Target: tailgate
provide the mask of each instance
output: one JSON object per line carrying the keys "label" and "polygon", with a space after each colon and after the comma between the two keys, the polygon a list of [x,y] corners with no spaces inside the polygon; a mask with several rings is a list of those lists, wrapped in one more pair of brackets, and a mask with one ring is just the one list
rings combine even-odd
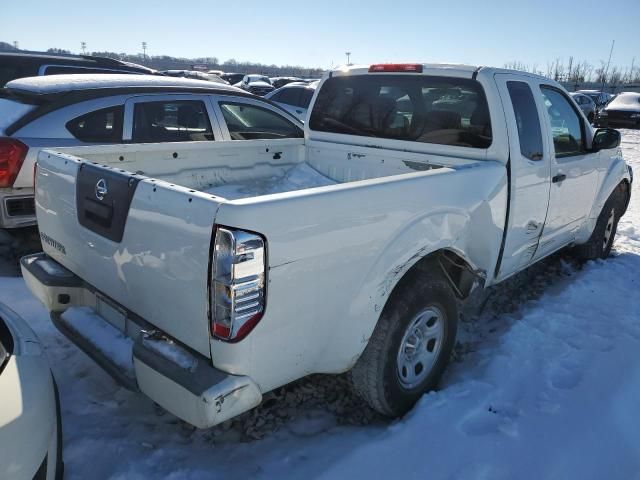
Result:
{"label": "tailgate", "polygon": [[221,199],[209,195],[109,167],[98,165],[64,154],[43,150],[38,160],[36,198],[36,213],[44,251],[96,289],[168,334],[204,355],[210,356],[208,308],[208,275],[211,238],[215,216]]}

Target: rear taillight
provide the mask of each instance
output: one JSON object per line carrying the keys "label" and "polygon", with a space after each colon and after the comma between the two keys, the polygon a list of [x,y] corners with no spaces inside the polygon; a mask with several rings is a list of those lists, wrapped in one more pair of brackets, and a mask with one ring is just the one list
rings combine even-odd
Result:
{"label": "rear taillight", "polygon": [[0,138],[0,187],[4,188],[12,186],[21,168],[28,151],[28,147],[20,141],[10,138]]}
{"label": "rear taillight", "polygon": [[245,337],[261,319],[264,312],[266,296],[265,291],[265,241],[260,235],[240,230],[218,227],[215,234],[212,263],[210,300],[211,304],[211,331],[215,338],[230,341],[238,341]]}
{"label": "rear taillight", "polygon": [[371,73],[397,72],[419,73],[423,72],[423,64],[375,64],[370,66],[369,71]]}

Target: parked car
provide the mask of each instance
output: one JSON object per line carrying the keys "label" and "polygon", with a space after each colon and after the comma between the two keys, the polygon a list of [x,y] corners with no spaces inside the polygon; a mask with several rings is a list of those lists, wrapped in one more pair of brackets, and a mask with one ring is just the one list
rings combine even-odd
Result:
{"label": "parked car", "polygon": [[0,52],[0,87],[15,79],[36,76],[62,74],[82,74],[113,73],[154,74],[154,70],[135,64],[102,57],[55,54],[36,54]]}
{"label": "parked car", "polygon": [[244,90],[259,96],[263,96],[268,93],[274,90],[273,84],[271,86],[270,80],[267,76],[261,75],[245,75],[242,80],[238,86]]}
{"label": "parked car", "polygon": [[575,93],[580,93],[589,96],[593,100],[596,105],[598,109],[602,108],[612,99],[613,95],[599,90],[579,90]]}
{"label": "parked car", "polygon": [[570,95],[578,105],[585,115],[589,121],[589,123],[593,123],[597,112],[597,107],[594,101],[587,95],[576,92],[572,92]]}
{"label": "parked car", "polygon": [[210,73],[192,70],[164,70],[157,73],[167,76],[183,78],[187,78],[199,80],[208,81],[216,83],[221,83],[228,84],[228,82],[224,80],[217,75]]}
{"label": "parked car", "polygon": [[274,77],[270,78],[271,83],[275,89],[278,89],[288,84],[296,82],[303,82],[303,79],[296,77]]}
{"label": "parked car", "polygon": [[63,474],[62,451],[62,434],[60,408],[57,388],[40,342],[27,323],[14,312],[0,303],[0,478],[10,480],[61,480]]}
{"label": "parked car", "polygon": [[[40,152],[36,178],[37,218],[45,252],[21,259],[22,272],[28,287],[50,312],[55,325],[124,384],[137,389],[180,418],[200,428],[220,423],[258,405],[265,393],[311,373],[337,374],[349,371],[356,390],[378,413],[401,416],[427,391],[434,388],[445,369],[455,343],[459,304],[477,290],[496,284],[562,248],[572,246],[581,259],[607,258],[613,244],[617,224],[630,200],[632,173],[620,154],[620,132],[609,129],[594,130],[560,84],[537,75],[484,67],[410,64],[339,68],[322,79],[302,138],[273,124],[274,136],[255,136],[251,125],[257,117],[237,106],[242,97],[211,99],[232,138],[263,138],[232,148],[219,141],[203,145],[179,144],[169,156],[164,145],[116,145]],[[459,98],[439,110],[440,99]]]}
{"label": "parked car", "polygon": [[317,83],[309,84],[302,82],[290,83],[265,95],[266,98],[276,103],[300,120],[305,122],[307,115],[307,111],[317,87]]}
{"label": "parked car", "polygon": [[596,120],[596,125],[604,127],[629,128],[640,128],[640,93],[636,92],[622,92],[615,97],[607,106],[598,113]]}
{"label": "parked car", "polygon": [[238,73],[225,73],[220,76],[223,80],[224,80],[228,82],[229,84],[234,85],[241,83],[245,75],[246,74]]}
{"label": "parked car", "polygon": [[[58,75],[14,80],[0,91],[0,227],[9,228],[29,226],[36,224],[33,191],[33,171],[38,152],[43,148],[100,144],[203,141],[245,138],[261,138],[261,121],[271,117],[301,134],[300,124],[286,112],[264,100],[254,98],[242,90],[223,84],[160,76],[126,75],[104,75],[82,76],[83,82],[78,82],[78,75]],[[241,133],[234,131],[230,134],[226,124],[220,124],[216,118],[223,118],[212,100],[220,96],[233,100],[237,105],[252,107],[251,112],[265,112],[250,121],[243,117],[238,120],[248,127]],[[123,154],[121,165],[126,166],[132,158]],[[167,145],[167,150],[175,148]]]}

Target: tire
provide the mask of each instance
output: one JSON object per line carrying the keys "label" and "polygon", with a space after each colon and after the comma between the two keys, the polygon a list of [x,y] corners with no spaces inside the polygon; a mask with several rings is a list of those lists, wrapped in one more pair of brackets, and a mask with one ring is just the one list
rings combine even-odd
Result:
{"label": "tire", "polygon": [[597,220],[596,225],[589,240],[584,244],[575,247],[575,254],[580,260],[584,261],[600,259],[604,259],[608,257],[612,248],[614,241],[618,223],[624,209],[625,201],[625,193],[622,186],[618,186],[612,193],[606,202]]}
{"label": "tire", "polygon": [[457,300],[448,282],[435,262],[429,262],[410,271],[394,290],[383,310],[367,346],[351,372],[351,381],[356,392],[375,410],[384,416],[399,417],[408,412],[424,393],[436,387],[447,365],[455,343],[458,315]]}
{"label": "tire", "polygon": [[60,402],[58,386],[56,381],[52,373],[56,407],[56,422],[57,428],[56,433],[57,437],[56,462],[56,469],[54,477],[55,480],[63,480],[64,476],[63,447],[63,437]]}

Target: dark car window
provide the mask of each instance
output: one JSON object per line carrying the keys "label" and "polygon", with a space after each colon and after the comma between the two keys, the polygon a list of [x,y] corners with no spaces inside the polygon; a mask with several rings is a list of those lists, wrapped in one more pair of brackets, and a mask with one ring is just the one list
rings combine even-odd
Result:
{"label": "dark car window", "polygon": [[204,102],[188,100],[189,101],[161,101],[137,103],[134,109],[134,121],[132,141],[137,143],[185,142],[192,141],[213,141],[214,137]]}
{"label": "dark car window", "polygon": [[308,88],[304,88],[301,92],[299,106],[303,108],[308,108],[315,92],[314,90]]}
{"label": "dark car window", "polygon": [[122,106],[116,106],[95,111],[76,118],[68,122],[66,125],[67,130],[78,140],[89,143],[122,143],[123,114],[124,110]]}
{"label": "dark car window", "polygon": [[541,89],[547,110],[554,142],[555,153],[558,158],[583,154],[584,150],[583,132],[580,117],[566,97],[559,91],[553,88],[541,85]]}
{"label": "dark car window", "polygon": [[273,101],[275,101],[286,104],[295,106],[299,106],[300,100],[300,90],[302,89],[296,88],[285,88],[279,92],[278,99]]}
{"label": "dark car window", "polygon": [[236,74],[230,73],[232,74],[225,74],[221,75],[221,78],[233,85],[237,83],[242,81],[244,77],[244,74]]}
{"label": "dark car window", "polygon": [[371,75],[339,76],[328,79],[319,93],[310,118],[310,128],[319,131],[429,143],[476,148],[488,148],[492,140],[492,135],[488,105],[481,85],[475,80],[444,77],[397,75]]}
{"label": "dark car window", "polygon": [[[23,65],[15,61],[10,61],[5,64],[0,64],[0,88],[10,81],[20,78],[35,76],[39,73],[35,65],[29,64]],[[2,57],[0,60],[4,60]]]}
{"label": "dark car window", "polygon": [[511,100],[517,124],[521,155],[531,160],[541,160],[543,157],[543,146],[540,122],[536,105],[532,92],[528,84],[524,82],[510,81],[507,85]]}
{"label": "dark car window", "polygon": [[301,129],[280,115],[270,110],[253,105],[240,103],[220,102],[220,107],[230,135],[233,140],[271,139],[294,138],[300,138],[304,135]]}
{"label": "dark car window", "polygon": [[70,66],[46,66],[43,75],[75,74],[94,74],[117,73],[131,73],[127,71],[121,71],[116,69],[112,70],[110,69],[90,68]]}

